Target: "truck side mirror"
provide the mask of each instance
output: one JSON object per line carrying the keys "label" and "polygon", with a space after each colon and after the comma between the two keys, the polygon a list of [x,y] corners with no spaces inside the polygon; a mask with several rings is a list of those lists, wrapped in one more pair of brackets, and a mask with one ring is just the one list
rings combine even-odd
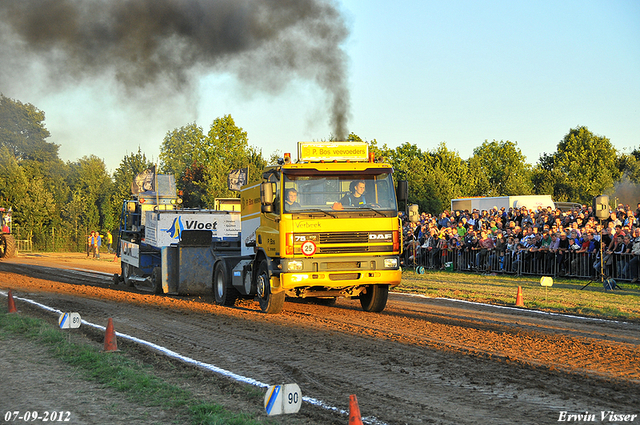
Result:
{"label": "truck side mirror", "polygon": [[398,201],[406,203],[408,199],[408,181],[406,180],[400,180],[398,181],[397,190],[397,195]]}
{"label": "truck side mirror", "polygon": [[274,208],[273,207],[274,198],[273,183],[269,182],[263,182],[260,187],[261,205],[261,212],[266,213],[272,213]]}

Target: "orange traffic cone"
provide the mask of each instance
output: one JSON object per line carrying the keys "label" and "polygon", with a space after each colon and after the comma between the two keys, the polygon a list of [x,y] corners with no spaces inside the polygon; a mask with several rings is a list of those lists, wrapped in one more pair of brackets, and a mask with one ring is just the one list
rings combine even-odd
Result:
{"label": "orange traffic cone", "polygon": [[8,295],[8,313],[17,313],[17,309],[16,308],[14,299],[11,290],[9,290]]}
{"label": "orange traffic cone", "polygon": [[108,324],[106,330],[104,344],[104,351],[107,352],[118,351],[116,337],[113,324],[112,318],[108,318]]}
{"label": "orange traffic cone", "polygon": [[349,425],[363,425],[359,407],[356,395],[350,395],[349,411]]}
{"label": "orange traffic cone", "polygon": [[523,297],[522,290],[521,286],[518,286],[517,294],[516,299],[516,303],[515,305],[519,307],[525,307],[523,300]]}

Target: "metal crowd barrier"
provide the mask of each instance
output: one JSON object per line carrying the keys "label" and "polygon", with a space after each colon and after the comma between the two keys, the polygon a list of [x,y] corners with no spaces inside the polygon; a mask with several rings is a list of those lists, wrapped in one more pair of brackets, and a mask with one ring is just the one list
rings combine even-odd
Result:
{"label": "metal crowd barrier", "polygon": [[[599,253],[567,251],[562,253],[558,252],[524,250],[512,252],[500,252],[482,249],[468,250],[463,248],[429,249],[409,245],[405,250],[403,257],[403,266],[408,267],[422,267],[429,270],[441,270],[520,275],[532,275],[589,279],[600,277],[600,266]],[[602,269],[604,275],[621,281],[628,281],[632,279],[631,268],[636,267],[640,268],[640,258],[632,261],[634,255],[625,253],[615,253],[608,255],[604,253],[605,260]]]}
{"label": "metal crowd barrier", "polygon": [[32,252],[33,250],[33,245],[31,240],[24,240],[16,239],[16,246],[17,252]]}

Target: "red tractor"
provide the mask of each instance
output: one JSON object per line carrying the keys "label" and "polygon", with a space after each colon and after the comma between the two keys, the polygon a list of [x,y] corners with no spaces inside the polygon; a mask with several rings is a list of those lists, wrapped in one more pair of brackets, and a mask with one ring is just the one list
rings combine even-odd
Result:
{"label": "red tractor", "polygon": [[5,208],[0,208],[0,258],[8,258],[16,256],[16,242],[10,230],[11,216],[12,210],[5,211]]}

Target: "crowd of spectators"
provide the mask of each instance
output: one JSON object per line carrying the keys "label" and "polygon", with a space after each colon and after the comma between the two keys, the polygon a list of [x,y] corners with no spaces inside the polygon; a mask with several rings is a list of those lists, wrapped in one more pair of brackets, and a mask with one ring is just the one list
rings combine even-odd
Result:
{"label": "crowd of spectators", "polygon": [[[640,202],[634,210],[627,205],[620,204],[610,211],[608,218],[598,220],[591,206],[574,207],[564,211],[550,207],[531,209],[525,208],[493,208],[489,210],[445,211],[438,215],[420,214],[418,222],[411,222],[403,216],[405,252],[404,265],[418,264],[432,268],[444,268],[445,262],[452,261],[459,263],[458,269],[469,269],[479,271],[501,271],[518,273],[525,269],[532,273],[592,277],[603,271],[606,276],[638,281],[640,262]],[[602,264],[600,254],[602,245]]]}

